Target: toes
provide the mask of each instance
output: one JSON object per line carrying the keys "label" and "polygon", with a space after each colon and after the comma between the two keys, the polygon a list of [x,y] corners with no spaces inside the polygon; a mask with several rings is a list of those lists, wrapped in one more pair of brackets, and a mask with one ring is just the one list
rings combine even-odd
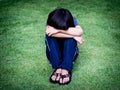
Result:
{"label": "toes", "polygon": [[57,83],[59,81],[61,73],[61,69],[58,69],[54,70],[54,71],[51,76],[50,78],[50,82]]}
{"label": "toes", "polygon": [[62,84],[63,83],[63,79],[61,78],[60,77],[59,83]]}
{"label": "toes", "polygon": [[59,81],[60,79],[60,74],[59,74],[56,79],[56,81]]}
{"label": "toes", "polygon": [[67,77],[63,79],[63,83],[65,83],[69,81],[69,77]]}
{"label": "toes", "polygon": [[54,82],[56,78],[56,77],[54,74],[51,78]]}

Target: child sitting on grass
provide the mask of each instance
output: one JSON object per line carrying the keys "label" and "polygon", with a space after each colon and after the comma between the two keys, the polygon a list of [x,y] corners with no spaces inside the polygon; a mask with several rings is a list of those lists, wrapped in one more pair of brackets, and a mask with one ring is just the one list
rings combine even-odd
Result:
{"label": "child sitting on grass", "polygon": [[49,13],[47,21],[46,32],[46,36],[45,40],[46,44],[46,53],[47,57],[51,64],[54,69],[55,69],[50,77],[50,82],[55,83],[59,83],[60,85],[64,85],[70,83],[72,75],[73,62],[74,62],[78,55],[79,51],[78,52],[77,41],[80,45],[81,44],[83,43],[83,39],[82,36],[83,32],[77,21],[75,17],[73,17],[69,10],[63,8],[59,8]]}

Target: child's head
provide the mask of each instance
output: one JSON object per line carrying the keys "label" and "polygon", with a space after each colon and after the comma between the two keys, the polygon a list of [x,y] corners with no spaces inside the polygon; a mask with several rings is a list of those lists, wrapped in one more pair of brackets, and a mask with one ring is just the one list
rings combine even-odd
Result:
{"label": "child's head", "polygon": [[59,8],[57,9],[56,9],[53,11],[49,13],[47,21],[47,25],[49,25],[57,29],[61,29],[66,30],[70,27],[74,27],[73,17],[69,10],[63,8]]}

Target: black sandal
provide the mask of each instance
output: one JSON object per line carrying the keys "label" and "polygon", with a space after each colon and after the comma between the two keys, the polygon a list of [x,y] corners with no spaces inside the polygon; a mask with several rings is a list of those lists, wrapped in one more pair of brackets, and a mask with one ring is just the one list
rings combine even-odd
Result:
{"label": "black sandal", "polygon": [[[58,77],[61,77],[61,73],[56,73],[56,70],[58,69],[54,70],[54,71],[50,77],[50,81],[50,82],[54,83],[58,83],[59,81],[60,80],[56,80]],[[56,77],[54,81],[53,79],[52,81],[51,77],[54,76]]]}
{"label": "black sandal", "polygon": [[60,79],[61,77],[63,82],[64,78],[65,78],[69,77],[69,81],[65,82],[66,83],[61,83],[59,82],[60,85],[65,85],[70,83],[71,82],[71,78],[72,76],[70,71],[69,73],[65,75],[61,75]]}

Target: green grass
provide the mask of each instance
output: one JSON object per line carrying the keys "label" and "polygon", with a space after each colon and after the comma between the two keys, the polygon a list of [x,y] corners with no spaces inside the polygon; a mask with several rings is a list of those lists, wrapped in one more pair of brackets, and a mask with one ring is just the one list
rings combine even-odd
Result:
{"label": "green grass", "polygon": [[[100,1],[94,0],[0,0],[0,90],[119,90],[120,78],[120,5],[120,0],[98,0]],[[72,82],[68,85],[64,86],[61,86],[57,84],[52,84],[49,82],[49,78],[52,72],[52,68],[50,66],[45,54],[45,46],[44,39],[45,27],[47,16],[49,12],[57,7],[63,7],[69,9],[72,13],[77,19],[84,31],[84,35],[85,43],[79,46],[80,51],[80,55],[74,65]]]}

